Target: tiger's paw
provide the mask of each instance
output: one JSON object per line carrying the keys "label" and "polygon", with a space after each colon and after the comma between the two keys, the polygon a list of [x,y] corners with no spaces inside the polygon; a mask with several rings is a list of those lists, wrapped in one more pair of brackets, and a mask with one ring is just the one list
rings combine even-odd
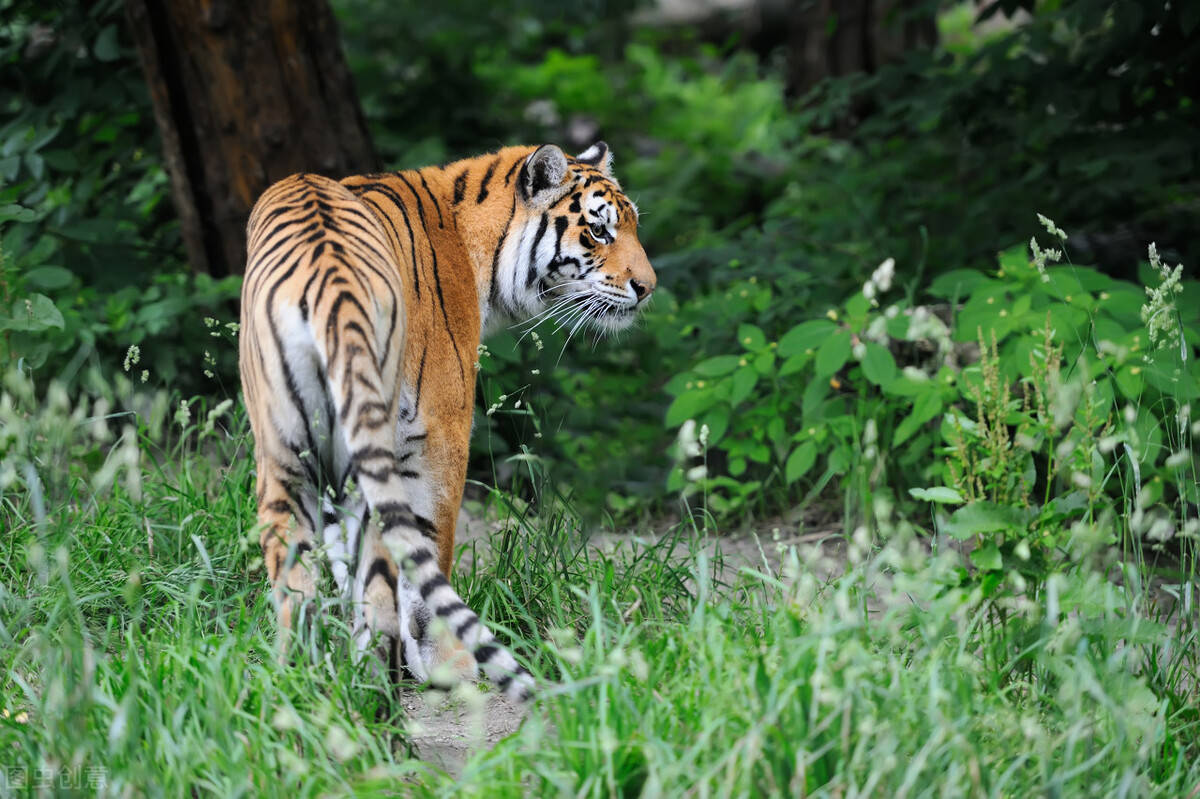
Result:
{"label": "tiger's paw", "polygon": [[443,619],[435,619],[424,625],[413,624],[402,628],[396,642],[399,651],[400,661],[411,676],[418,681],[427,682],[436,688],[447,690],[464,681],[472,681],[477,677],[478,669],[475,659],[463,643],[455,636]]}
{"label": "tiger's paw", "polygon": [[462,682],[475,680],[478,675],[478,667],[475,659],[464,643],[454,635],[450,627],[444,620],[439,618],[433,621],[427,629],[425,647],[428,657],[429,681],[438,688],[451,687]]}

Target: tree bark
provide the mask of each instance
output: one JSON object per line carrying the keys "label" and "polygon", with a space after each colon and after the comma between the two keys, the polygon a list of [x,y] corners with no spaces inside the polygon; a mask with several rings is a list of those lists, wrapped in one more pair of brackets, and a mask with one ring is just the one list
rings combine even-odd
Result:
{"label": "tree bark", "polygon": [[327,0],[126,0],[126,10],[152,99],[188,257],[194,269],[218,276],[241,273],[245,266],[245,220],[258,195],[273,182],[297,171],[311,171],[335,177],[376,170],[378,165],[351,76],[343,56],[337,26]]}
{"label": "tree bark", "polygon": [[788,90],[793,97],[802,95],[822,80],[858,72],[872,72],[884,64],[898,59],[911,49],[934,46],[938,41],[935,17],[936,5],[927,0],[797,0],[790,5],[787,48]]}

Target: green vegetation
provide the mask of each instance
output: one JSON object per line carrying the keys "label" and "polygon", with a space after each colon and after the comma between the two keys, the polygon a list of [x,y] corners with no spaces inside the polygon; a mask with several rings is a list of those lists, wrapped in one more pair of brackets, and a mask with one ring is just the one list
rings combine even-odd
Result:
{"label": "green vegetation", "polygon": [[[474,509],[496,528],[455,582],[546,686],[518,733],[470,759],[456,779],[411,754],[401,697],[371,661],[354,664],[345,610],[331,602],[280,664],[254,527],[252,446],[236,389],[236,278],[218,281],[187,272],[154,139],[153,117],[116,0],[70,9],[1,0],[0,62],[13,66],[0,81],[0,745],[0,779],[46,778],[113,794],[305,795],[400,790],[419,795],[782,795],[1187,796],[1200,782],[1200,630],[1197,626],[1200,285],[1196,283],[1196,86],[1198,17],[1189,5],[1091,0],[1038,3],[1028,22],[979,30],[964,3],[942,9],[940,48],[788,98],[778,63],[738,43],[633,27],[627,2],[591,3],[603,26],[565,19],[537,0],[467,16],[414,4],[336,3],[351,66],[383,160],[396,168],[447,159],[515,141],[565,141],[574,124],[613,144],[617,173],[643,211],[642,235],[662,282],[641,327],[615,341],[570,340],[552,323],[500,332],[483,351],[472,459]],[[762,557],[749,566],[710,552],[758,530]],[[794,542],[814,516],[834,520],[841,533]],[[617,550],[587,544],[600,531],[626,540]]]}
{"label": "green vegetation", "polygon": [[[1195,624],[1193,553],[1170,586],[1148,587],[1146,566],[1116,556],[1111,535],[1138,546],[1139,522],[1094,517],[1087,499],[1058,494],[1017,527],[1021,506],[973,502],[938,522],[945,535],[933,549],[881,494],[871,503],[876,527],[847,535],[848,564],[820,546],[783,547],[764,539],[762,564],[733,571],[698,550],[673,546],[697,541],[693,527],[610,554],[581,545],[579,520],[545,488],[538,512],[498,491],[486,501],[504,523],[488,557],[458,577],[468,600],[504,629],[547,688],[517,734],[469,760],[457,781],[408,755],[399,697],[369,661],[355,666],[345,610],[332,603],[280,665],[254,535],[247,425],[228,405],[171,407],[161,393],[136,414],[105,414],[109,402],[130,403],[130,382],[120,378],[109,395],[72,401],[57,387],[39,407],[29,385],[11,376],[3,400],[6,537],[2,541],[3,745],[11,766],[69,781],[99,780],[110,793],[316,794],[384,789],[406,779],[413,794],[485,795],[674,793],[703,786],[719,795],[939,792],[993,795],[1180,795],[1200,778],[1200,723],[1194,702],[1200,642]],[[1021,476],[1023,452],[974,477],[990,498]],[[1075,445],[1060,459],[1100,458],[1105,444],[1066,433]],[[935,487],[918,493],[937,503],[960,504],[959,490]],[[1126,494],[1139,513],[1154,514],[1172,506]],[[994,445],[979,425],[963,450]],[[949,541],[976,537],[969,559]],[[1194,554],[1195,519],[1183,526]]]}

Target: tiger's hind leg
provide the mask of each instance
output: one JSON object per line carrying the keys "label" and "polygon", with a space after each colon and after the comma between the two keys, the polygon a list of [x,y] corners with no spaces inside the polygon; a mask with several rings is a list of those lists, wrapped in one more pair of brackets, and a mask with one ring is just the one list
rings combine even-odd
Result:
{"label": "tiger's hind leg", "polygon": [[294,476],[300,471],[295,456],[288,450],[282,457],[273,457],[272,453],[260,454],[257,467],[258,519],[261,545],[273,602],[277,610],[281,649],[286,646],[288,632],[292,629],[301,606],[317,597],[316,565],[313,558],[314,540],[313,534],[315,503],[296,485]]}

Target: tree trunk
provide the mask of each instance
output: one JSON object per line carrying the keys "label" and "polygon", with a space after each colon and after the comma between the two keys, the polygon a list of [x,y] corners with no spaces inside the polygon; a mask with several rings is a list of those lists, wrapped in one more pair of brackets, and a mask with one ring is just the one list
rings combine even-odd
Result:
{"label": "tree trunk", "polygon": [[825,78],[842,76],[855,72],[873,72],[881,65],[898,59],[911,49],[934,46],[937,41],[936,4],[925,0],[807,0],[792,3],[788,22],[787,67],[788,91],[794,96],[800,96]]}
{"label": "tree trunk", "polygon": [[153,102],[185,245],[193,268],[217,276],[241,273],[245,265],[245,220],[258,195],[274,181],[300,170],[336,176],[377,170],[377,162],[351,76],[342,54],[337,25],[326,0],[126,0],[126,10]]}

